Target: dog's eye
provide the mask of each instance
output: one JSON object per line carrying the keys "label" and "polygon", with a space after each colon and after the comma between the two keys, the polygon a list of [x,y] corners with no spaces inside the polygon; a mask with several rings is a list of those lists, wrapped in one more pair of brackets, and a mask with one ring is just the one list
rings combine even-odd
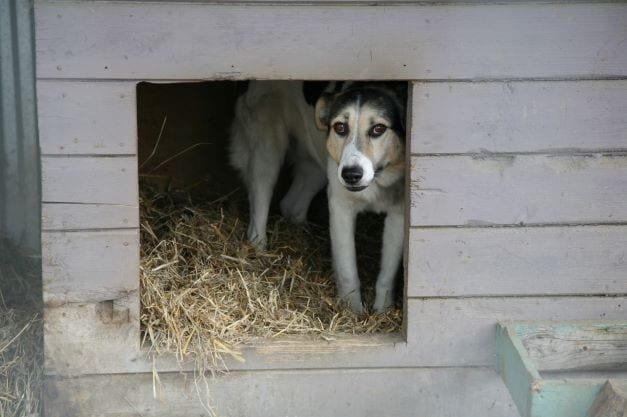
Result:
{"label": "dog's eye", "polygon": [[341,122],[337,122],[333,124],[333,128],[336,133],[341,136],[342,136],[346,135],[348,131],[348,127],[346,123]]}
{"label": "dog's eye", "polygon": [[376,124],[371,128],[370,135],[372,137],[378,137],[382,135],[387,129],[387,126],[386,126],[382,124]]}

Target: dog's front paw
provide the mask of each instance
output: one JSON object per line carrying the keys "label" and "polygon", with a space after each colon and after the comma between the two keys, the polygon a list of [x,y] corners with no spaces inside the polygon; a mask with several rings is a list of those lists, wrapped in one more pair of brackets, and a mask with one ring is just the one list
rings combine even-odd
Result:
{"label": "dog's front paw", "polygon": [[247,240],[256,250],[261,251],[265,251],[267,246],[267,238],[265,233],[260,233],[250,224],[247,233]]}
{"label": "dog's front paw", "polygon": [[377,293],[373,307],[374,313],[379,314],[384,313],[392,308],[393,306],[392,294],[388,292],[383,294]]}
{"label": "dog's front paw", "polygon": [[349,308],[354,312],[358,314],[362,314],[365,312],[364,307],[361,300],[361,295],[359,291],[354,291],[349,293],[342,296],[341,297],[342,300],[345,301]]}

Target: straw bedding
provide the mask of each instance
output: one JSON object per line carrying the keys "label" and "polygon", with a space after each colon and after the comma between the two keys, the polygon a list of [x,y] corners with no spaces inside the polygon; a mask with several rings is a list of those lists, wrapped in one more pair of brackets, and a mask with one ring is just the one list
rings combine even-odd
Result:
{"label": "straw bedding", "polygon": [[23,258],[8,246],[0,243],[0,417],[22,417],[38,415],[41,411],[41,388],[43,379],[42,324],[40,312],[41,308],[39,266],[39,258]]}
{"label": "straw bedding", "polygon": [[[268,252],[258,252],[246,243],[246,203],[241,192],[211,201],[196,201],[183,193],[160,191],[142,183],[140,200],[141,234],[141,318],[145,341],[159,352],[175,351],[181,360],[192,354],[201,359],[206,370],[223,368],[225,355],[240,359],[240,348],[245,345],[285,335],[307,335],[328,339],[338,334],[356,334],[400,331],[402,316],[400,308],[381,315],[368,314],[361,316],[354,314],[336,300],[330,258],[328,227],[314,225],[296,226],[277,216],[271,216],[268,226]],[[360,233],[357,237],[358,260],[365,301],[371,304],[373,297],[373,281],[378,270],[381,226],[381,218],[358,219]]]}

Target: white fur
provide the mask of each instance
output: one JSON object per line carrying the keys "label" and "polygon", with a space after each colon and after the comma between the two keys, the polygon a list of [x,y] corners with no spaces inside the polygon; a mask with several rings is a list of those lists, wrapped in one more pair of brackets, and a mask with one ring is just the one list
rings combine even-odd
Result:
{"label": "white fur", "polygon": [[[247,187],[250,207],[250,222],[247,236],[250,242],[260,249],[265,249],[267,243],[266,226],[271,198],[281,165],[287,156],[294,165],[294,178],[289,190],[280,204],[283,215],[296,222],[305,221],[308,207],[314,195],[329,182],[328,191],[332,252],[338,295],[347,301],[353,310],[363,312],[354,241],[356,215],[365,210],[386,213],[381,265],[376,286],[375,311],[380,312],[392,306],[394,298],[394,280],[402,255],[404,236],[404,199],[394,198],[389,187],[401,179],[403,174],[382,172],[375,178],[374,164],[355,145],[356,131],[343,151],[339,165],[327,155],[325,147],[325,133],[316,129],[313,108],[304,101],[301,82],[261,82],[251,81],[247,93],[238,99],[231,135],[231,162],[242,174]],[[363,176],[358,185],[368,187],[358,192],[348,191],[341,176],[342,168],[357,165],[363,169]]]}
{"label": "white fur", "polygon": [[338,180],[345,186],[349,185],[344,180],[341,175],[342,170],[347,167],[359,166],[363,171],[363,175],[359,182],[351,185],[358,187],[371,185],[370,184],[374,178],[375,171],[373,164],[362,152],[360,152],[355,144],[355,138],[352,138],[350,143],[346,145],[342,154],[339,167],[337,171]]}
{"label": "white fur", "polygon": [[[314,195],[326,185],[325,165],[326,161],[325,136],[315,125],[313,109],[305,100],[302,93],[302,82],[251,81],[246,93],[237,100],[235,116],[231,131],[230,163],[241,172],[248,191],[250,221],[247,234],[248,240],[260,250],[266,249],[267,241],[266,228],[269,208],[280,169],[287,156],[294,165],[294,178],[290,188],[280,204],[282,215],[296,222],[305,222],[308,207]],[[295,140],[290,144],[290,135]]]}
{"label": "white fur", "polygon": [[363,211],[370,211],[387,213],[384,227],[381,268],[377,278],[375,302],[373,307],[376,312],[382,312],[388,309],[393,305],[394,297],[394,280],[402,257],[404,237],[404,200],[392,203],[390,199],[388,190],[375,182],[371,183],[366,189],[358,192],[352,192],[347,190],[340,181],[337,175],[339,165],[329,158],[327,166],[327,175],[329,179],[328,194],[330,218],[330,233],[332,245],[333,261],[339,296],[347,300],[351,308],[358,312],[363,311],[355,253],[354,232],[356,215]]}

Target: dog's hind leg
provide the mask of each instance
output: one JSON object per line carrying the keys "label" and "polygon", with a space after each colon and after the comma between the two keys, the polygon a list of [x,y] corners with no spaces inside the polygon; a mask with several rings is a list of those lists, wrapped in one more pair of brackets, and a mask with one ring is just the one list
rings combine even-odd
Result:
{"label": "dog's hind leg", "polygon": [[248,191],[249,207],[250,217],[247,235],[248,240],[256,247],[261,250],[265,250],[267,243],[266,229],[269,211],[273,193],[287,147],[287,133],[275,130],[274,134],[280,136],[285,136],[285,140],[272,141],[276,143],[285,143],[285,146],[268,146],[261,140],[251,156],[249,164],[247,187]]}
{"label": "dog's hind leg", "polygon": [[306,221],[307,212],[310,204],[313,198],[327,183],[327,178],[325,172],[315,161],[306,159],[301,161],[296,161],[294,168],[294,177],[288,192],[281,201],[280,206],[283,216],[296,223],[301,223]]}
{"label": "dog's hind leg", "polygon": [[266,229],[270,204],[274,189],[289,143],[286,127],[280,117],[276,97],[267,97],[258,102],[253,108],[246,108],[241,100],[238,104],[237,115],[238,119],[233,128],[231,142],[231,163],[242,172],[248,193],[250,219],[247,234],[248,241],[258,249],[265,250],[267,243]]}
{"label": "dog's hind leg", "polygon": [[404,237],[404,215],[401,209],[400,213],[395,211],[390,213],[386,216],[383,235],[383,242],[381,262],[381,267],[376,284],[376,294],[373,309],[378,313],[386,311],[393,305],[394,299],[394,282],[402,256]]}

